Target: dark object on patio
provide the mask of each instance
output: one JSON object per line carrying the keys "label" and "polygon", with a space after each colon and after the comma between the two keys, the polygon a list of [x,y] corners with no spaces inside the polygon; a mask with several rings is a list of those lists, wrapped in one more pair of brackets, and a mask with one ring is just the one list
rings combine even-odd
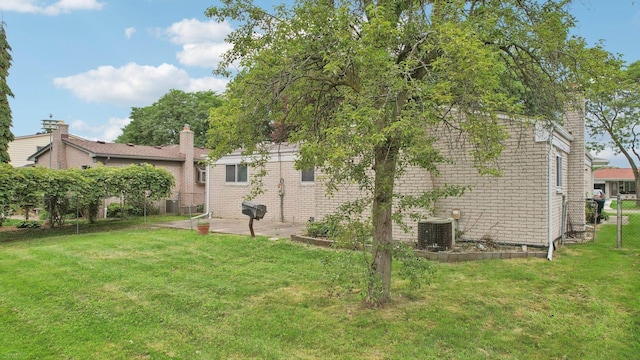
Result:
{"label": "dark object on patio", "polygon": [[249,216],[250,220],[249,222],[249,226],[251,234],[251,237],[255,237],[253,226],[253,219],[259,220],[263,218],[267,211],[265,205],[252,202],[246,200],[242,202],[242,214]]}

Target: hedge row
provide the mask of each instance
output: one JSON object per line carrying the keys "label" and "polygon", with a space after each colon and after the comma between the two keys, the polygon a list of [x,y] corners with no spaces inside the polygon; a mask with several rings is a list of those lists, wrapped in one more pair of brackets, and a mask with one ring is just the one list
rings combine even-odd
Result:
{"label": "hedge row", "polygon": [[86,169],[75,169],[55,170],[42,167],[15,168],[7,164],[0,164],[0,227],[12,205],[37,204],[44,202],[42,205],[47,212],[51,226],[63,223],[66,209],[69,205],[69,199],[74,199],[75,205],[89,218],[90,222],[94,222],[102,200],[114,196],[122,196],[126,202],[138,202],[145,198],[155,200],[169,196],[175,184],[175,179],[169,171],[148,164],[134,165],[119,168],[113,167],[98,166]]}

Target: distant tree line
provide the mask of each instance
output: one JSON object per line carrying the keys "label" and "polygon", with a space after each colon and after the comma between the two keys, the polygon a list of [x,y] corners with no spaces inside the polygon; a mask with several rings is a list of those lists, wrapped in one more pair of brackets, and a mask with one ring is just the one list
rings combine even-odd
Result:
{"label": "distant tree line", "polygon": [[130,114],[131,122],[123,128],[123,133],[116,139],[116,143],[131,143],[139,145],[155,146],[179,143],[179,134],[185,124],[189,124],[191,129],[194,133],[194,146],[203,148],[206,144],[206,135],[209,128],[209,115],[210,109],[221,106],[223,102],[222,97],[211,91],[205,91],[190,93],[175,89],[170,91],[152,105],[144,107],[133,107]]}

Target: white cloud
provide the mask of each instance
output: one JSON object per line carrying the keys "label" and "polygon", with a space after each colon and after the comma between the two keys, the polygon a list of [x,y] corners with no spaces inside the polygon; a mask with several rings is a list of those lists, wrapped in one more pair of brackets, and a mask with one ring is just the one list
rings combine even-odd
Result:
{"label": "white cloud", "polygon": [[9,11],[13,11],[25,13],[42,14],[55,16],[64,13],[69,13],[76,10],[101,10],[105,4],[94,0],[60,0],[47,5],[38,0],[2,0],[0,3],[0,10]]}
{"label": "white cloud", "polygon": [[131,122],[131,118],[110,118],[107,124],[98,126],[88,124],[81,120],[76,120],[72,122],[70,126],[74,133],[81,134],[88,134],[90,135],[81,136],[89,140],[100,140],[108,142],[113,142],[118,136],[122,134],[122,129]]}
{"label": "white cloud", "polygon": [[173,43],[178,44],[204,43],[217,42],[223,42],[227,35],[233,30],[227,22],[222,22],[220,23],[213,21],[202,22],[196,19],[186,19],[173,24],[163,32],[168,35]]}
{"label": "white cloud", "polygon": [[199,44],[187,44],[183,45],[183,50],[177,53],[177,59],[182,64],[190,66],[196,66],[214,68],[222,59],[222,54],[231,49],[231,45],[227,43],[201,43]]}
{"label": "white cloud", "polygon": [[187,72],[174,66],[166,63],[159,66],[143,66],[134,63],[130,63],[118,69],[112,66],[102,66],[87,72],[60,78],[56,78],[52,81],[56,87],[70,90],[75,96],[88,102],[105,103],[128,107],[137,106],[147,106],[151,104],[171,89],[177,89],[188,91],[212,90],[220,93],[224,91],[227,80],[210,77],[191,79]]}
{"label": "white cloud", "polygon": [[158,36],[168,36],[171,42],[182,45],[182,51],[177,53],[177,58],[180,63],[189,66],[198,66],[208,68],[215,68],[220,61],[223,53],[230,49],[231,45],[224,42],[224,40],[233,29],[226,21],[220,23],[213,21],[202,22],[196,19],[185,19],[176,23],[161,31],[157,31]]}
{"label": "white cloud", "polygon": [[218,93],[222,93],[225,91],[228,80],[223,78],[207,77],[203,78],[195,79],[190,79],[188,87],[179,89],[188,92],[206,91],[211,90]]}
{"label": "white cloud", "polygon": [[622,168],[629,168],[630,165],[627,159],[621,154],[615,154],[612,150],[608,148],[598,153],[591,151],[591,154],[596,157],[605,159],[609,160],[609,166],[617,167]]}
{"label": "white cloud", "polygon": [[134,27],[129,27],[125,29],[125,35],[127,39],[131,39],[131,38],[136,31],[136,28]]}

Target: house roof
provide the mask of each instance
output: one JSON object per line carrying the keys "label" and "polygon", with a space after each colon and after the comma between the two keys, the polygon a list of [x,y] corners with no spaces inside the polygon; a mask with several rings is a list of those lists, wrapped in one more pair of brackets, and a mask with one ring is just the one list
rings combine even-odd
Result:
{"label": "house roof", "polygon": [[603,169],[598,169],[593,172],[594,180],[612,180],[616,181],[621,180],[634,180],[634,176],[633,172],[631,168],[605,168]]}
{"label": "house roof", "polygon": [[[67,145],[87,153],[92,157],[102,157],[121,158],[145,160],[185,161],[185,154],[181,153],[179,145],[151,146],[146,146],[130,144],[111,143],[102,141],[92,141],[76,137],[68,136],[63,136],[63,142]],[[202,148],[194,148],[194,160],[200,159],[207,155],[210,150]],[[34,159],[49,151],[50,144],[29,157],[29,159]]]}

